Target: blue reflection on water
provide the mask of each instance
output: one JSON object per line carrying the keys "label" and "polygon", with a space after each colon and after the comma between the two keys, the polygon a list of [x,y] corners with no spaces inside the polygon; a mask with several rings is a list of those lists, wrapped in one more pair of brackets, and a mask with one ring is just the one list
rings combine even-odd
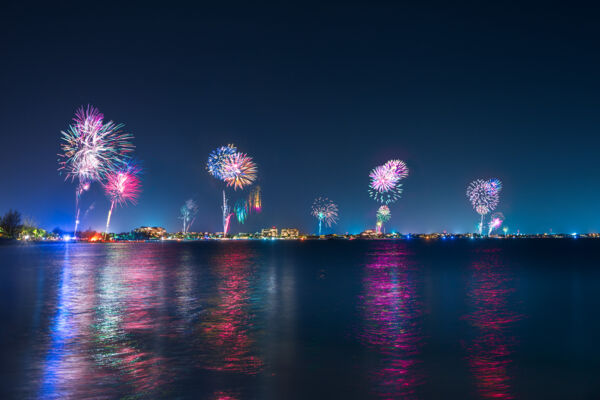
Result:
{"label": "blue reflection on water", "polygon": [[73,298],[72,275],[72,267],[69,256],[68,245],[65,254],[64,262],[58,287],[58,302],[55,316],[52,322],[50,340],[50,347],[47,354],[44,365],[44,370],[41,387],[39,395],[40,398],[52,398],[61,397],[60,388],[65,376],[64,364],[71,351],[68,347],[68,342],[74,338],[75,334],[75,326],[71,323],[72,315]]}

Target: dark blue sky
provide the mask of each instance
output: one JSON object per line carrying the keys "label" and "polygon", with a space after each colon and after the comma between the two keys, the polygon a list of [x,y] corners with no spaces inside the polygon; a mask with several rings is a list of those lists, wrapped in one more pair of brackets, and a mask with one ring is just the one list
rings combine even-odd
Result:
{"label": "dark blue sky", "polygon": [[[368,170],[392,158],[403,158],[411,169],[402,200],[391,206],[392,216],[388,229],[405,232],[472,231],[479,219],[465,198],[466,185],[475,178],[499,177],[505,183],[499,208],[511,230],[581,232],[600,230],[598,149],[600,144],[600,38],[599,11],[588,4],[565,3],[415,2],[411,4],[339,3],[327,5],[268,5],[224,3],[222,8],[172,2],[127,4],[54,2],[48,5],[8,4],[0,14],[0,146],[3,155],[0,182],[0,212],[13,206],[46,227],[72,228],[75,187],[56,173],[60,130],[67,128],[76,107],[93,103],[110,119],[127,124],[146,169],[139,205],[116,210],[111,225],[116,232],[142,225],[161,225],[172,231],[179,228],[178,209],[187,198],[195,196],[201,211],[194,230],[220,230],[220,184],[205,172],[206,155],[216,146],[232,142],[258,162],[265,211],[241,227],[234,223],[233,232],[255,230],[269,225],[315,230],[316,222],[308,215],[313,198],[323,194],[340,204],[339,232],[358,232],[373,225],[377,204],[367,196]],[[83,212],[93,203],[81,226],[102,229],[109,204],[97,186],[83,198]]]}

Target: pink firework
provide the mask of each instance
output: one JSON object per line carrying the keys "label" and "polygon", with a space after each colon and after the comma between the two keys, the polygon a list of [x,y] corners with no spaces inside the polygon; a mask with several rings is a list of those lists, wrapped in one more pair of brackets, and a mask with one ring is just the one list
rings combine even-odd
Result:
{"label": "pink firework", "polygon": [[74,118],[73,119],[75,125],[78,130],[82,132],[86,135],[97,135],[103,127],[103,123],[104,115],[96,108],[92,106],[88,105],[87,108],[81,107],[77,110]]}
{"label": "pink firework", "polygon": [[108,174],[106,183],[103,186],[106,194],[111,201],[111,206],[108,214],[106,228],[105,232],[108,233],[111,216],[114,209],[115,204],[124,205],[128,203],[135,204],[141,191],[141,182],[138,176],[142,169],[134,162],[130,162],[122,169]]}
{"label": "pink firework", "polygon": [[391,190],[395,188],[398,183],[400,179],[393,169],[387,165],[379,166],[373,169],[369,175],[371,179],[371,188],[379,192],[386,192]]}
{"label": "pink firework", "polygon": [[125,206],[128,202],[135,204],[141,190],[141,182],[138,176],[140,172],[140,168],[134,164],[130,163],[126,168],[107,174],[107,180],[104,186],[105,192],[111,201]]}
{"label": "pink firework", "polygon": [[405,162],[401,160],[391,160],[387,162],[383,165],[392,171],[393,171],[394,175],[397,176],[398,180],[404,179],[404,178],[408,177],[409,171],[409,170]]}

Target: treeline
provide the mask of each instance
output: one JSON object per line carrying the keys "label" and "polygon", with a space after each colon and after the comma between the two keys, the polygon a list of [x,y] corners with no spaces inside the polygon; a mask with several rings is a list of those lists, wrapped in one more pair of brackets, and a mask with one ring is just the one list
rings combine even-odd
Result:
{"label": "treeline", "polygon": [[53,236],[49,233],[47,231],[36,226],[37,224],[30,219],[26,218],[24,219],[19,211],[10,209],[0,219],[0,238],[7,239],[14,239],[37,240]]}

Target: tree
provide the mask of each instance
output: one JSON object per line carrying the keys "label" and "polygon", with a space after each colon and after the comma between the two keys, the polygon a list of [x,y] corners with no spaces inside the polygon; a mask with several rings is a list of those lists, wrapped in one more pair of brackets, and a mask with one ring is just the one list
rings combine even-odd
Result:
{"label": "tree", "polygon": [[4,216],[0,219],[0,226],[2,230],[8,237],[13,238],[17,238],[20,231],[22,227],[21,222],[21,215],[18,211],[10,209],[6,214],[5,212]]}

